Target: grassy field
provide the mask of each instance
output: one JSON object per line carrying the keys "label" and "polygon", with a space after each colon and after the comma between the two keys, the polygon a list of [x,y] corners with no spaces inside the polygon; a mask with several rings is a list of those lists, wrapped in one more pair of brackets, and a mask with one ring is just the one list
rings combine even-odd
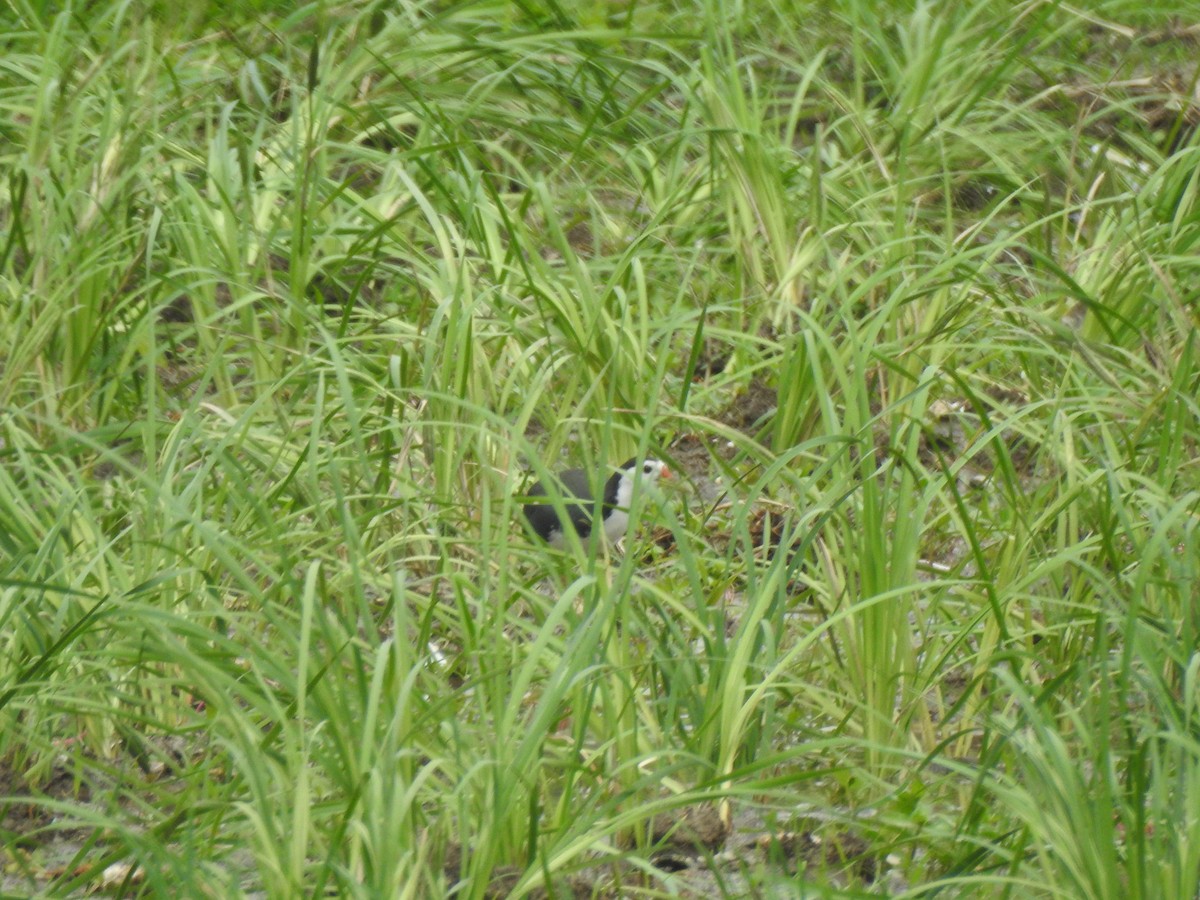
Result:
{"label": "grassy field", "polygon": [[[0,894],[10,896],[471,898],[835,897],[1200,898],[1200,9],[1195,2],[786,3],[775,0],[380,2],[307,5],[16,0],[0,12]],[[601,468],[636,454],[663,457],[680,477],[635,499],[642,525],[617,549],[592,543],[553,552],[522,528],[521,497],[532,479],[569,464]]]}

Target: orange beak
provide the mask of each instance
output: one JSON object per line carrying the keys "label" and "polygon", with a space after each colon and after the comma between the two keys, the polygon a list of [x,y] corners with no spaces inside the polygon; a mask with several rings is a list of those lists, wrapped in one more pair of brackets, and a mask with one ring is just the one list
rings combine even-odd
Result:
{"label": "orange beak", "polygon": [[664,464],[661,470],[660,477],[663,479],[669,479],[673,477],[671,472],[669,468]]}

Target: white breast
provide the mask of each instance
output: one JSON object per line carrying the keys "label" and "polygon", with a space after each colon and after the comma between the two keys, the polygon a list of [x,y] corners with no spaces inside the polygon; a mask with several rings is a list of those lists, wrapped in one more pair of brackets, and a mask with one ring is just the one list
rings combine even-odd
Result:
{"label": "white breast", "polygon": [[615,507],[609,511],[609,516],[604,522],[604,530],[606,538],[611,542],[617,541],[626,533],[629,522],[628,511],[631,505],[633,496],[633,478],[628,474],[624,474],[619,481]]}
{"label": "white breast", "polygon": [[620,539],[627,531],[629,518],[625,510],[621,509],[613,509],[604,523],[604,531],[606,539],[610,542],[614,542]]}

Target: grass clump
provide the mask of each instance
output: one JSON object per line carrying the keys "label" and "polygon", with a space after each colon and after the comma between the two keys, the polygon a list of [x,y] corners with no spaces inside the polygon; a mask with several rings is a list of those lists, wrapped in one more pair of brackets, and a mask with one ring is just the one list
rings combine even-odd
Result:
{"label": "grass clump", "polygon": [[[861,4],[353,4],[334,6],[15,5],[2,15],[0,224],[0,891],[19,895],[428,897],[897,895],[1196,897],[1200,750],[1196,728],[1198,418],[1194,291],[1198,239],[1195,32],[1172,4]],[[568,463],[598,468],[636,454],[666,458],[684,484],[636,498],[642,524],[619,551],[593,542],[560,555],[519,527],[525,488]]]}

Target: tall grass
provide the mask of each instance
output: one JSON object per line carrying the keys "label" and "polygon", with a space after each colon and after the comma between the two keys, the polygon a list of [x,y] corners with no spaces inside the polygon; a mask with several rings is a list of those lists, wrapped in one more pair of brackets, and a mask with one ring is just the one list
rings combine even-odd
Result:
{"label": "tall grass", "polygon": [[[381,4],[168,8],[157,4],[14,5],[0,15],[0,361],[0,891],[18,895],[321,896],[760,896],[824,894],[1195,897],[1200,889],[1200,743],[1197,739],[1197,473],[1195,36],[1173,4],[864,4]],[[563,553],[541,546],[519,523],[527,484],[571,463],[602,469],[633,454],[667,458],[683,483],[635,498],[642,525],[619,549],[585,541]],[[706,872],[670,873],[660,851],[709,811],[729,836],[705,841]]]}

